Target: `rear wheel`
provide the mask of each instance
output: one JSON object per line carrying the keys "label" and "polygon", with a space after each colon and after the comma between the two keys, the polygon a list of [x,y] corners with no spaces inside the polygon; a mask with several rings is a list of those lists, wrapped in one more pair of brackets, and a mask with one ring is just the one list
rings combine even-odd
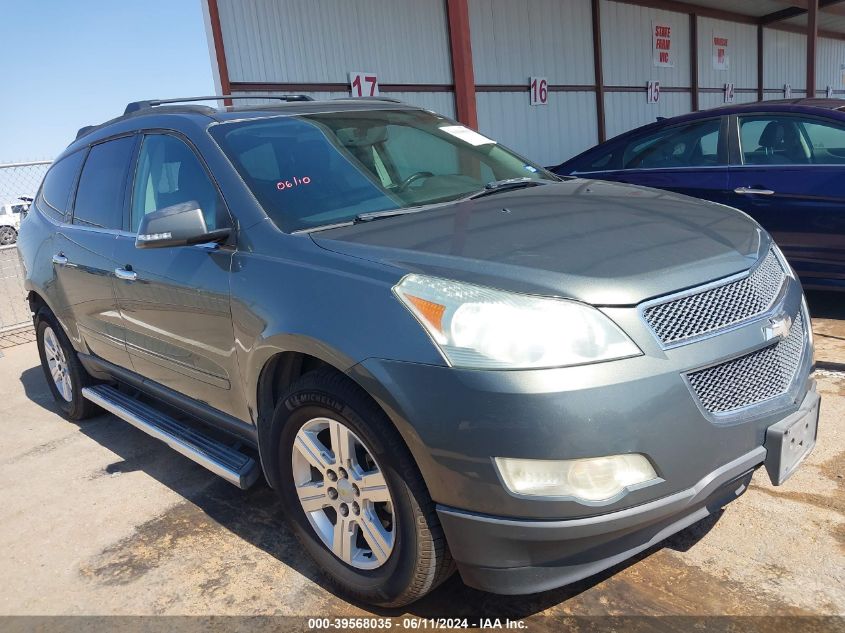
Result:
{"label": "rear wheel", "polygon": [[13,227],[9,226],[0,226],[0,246],[4,246],[9,245],[16,243],[17,239],[17,232]]}
{"label": "rear wheel", "polygon": [[101,411],[98,407],[81,395],[82,388],[91,385],[94,381],[81,364],[70,342],[53,314],[43,307],[36,316],[36,340],[42,366],[50,391],[64,414],[71,420],[82,420]]}
{"label": "rear wheel", "polygon": [[275,463],[270,465],[270,477],[285,502],[294,531],[316,563],[342,591],[356,599],[386,607],[402,606],[422,597],[450,575],[454,568],[434,507],[421,476],[405,444],[382,410],[356,385],[341,374],[328,370],[319,370],[302,376],[290,389],[275,411],[272,436],[276,448]]}

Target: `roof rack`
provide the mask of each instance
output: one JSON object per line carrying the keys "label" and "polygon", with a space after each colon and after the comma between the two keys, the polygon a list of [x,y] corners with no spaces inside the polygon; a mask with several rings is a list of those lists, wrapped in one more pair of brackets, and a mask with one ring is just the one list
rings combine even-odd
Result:
{"label": "roof rack", "polygon": [[301,94],[286,94],[284,95],[218,95],[164,99],[148,100],[132,102],[127,105],[123,115],[127,115],[145,109],[167,104],[207,101],[230,99],[271,99],[289,102],[314,101],[309,95]]}
{"label": "roof rack", "polygon": [[403,104],[404,102],[399,99],[388,97],[378,96],[356,97],[351,97],[348,96],[344,97],[337,97],[333,100],[351,100],[349,101],[361,100],[380,101]]}
{"label": "roof rack", "polygon": [[98,127],[97,125],[89,125],[81,128],[77,131],[76,140],[92,131]]}

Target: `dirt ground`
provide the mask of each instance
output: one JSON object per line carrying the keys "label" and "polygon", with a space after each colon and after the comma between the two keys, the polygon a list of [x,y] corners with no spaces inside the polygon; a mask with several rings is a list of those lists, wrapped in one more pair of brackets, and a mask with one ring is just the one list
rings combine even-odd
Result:
{"label": "dirt ground", "polygon": [[0,579],[0,615],[143,614],[350,616],[371,615],[526,619],[530,629],[554,629],[552,616],[601,615],[845,615],[845,306],[842,295],[811,295],[819,368],[817,379],[823,398],[818,444],[810,458],[782,488],[772,488],[764,471],[758,471],[748,492],[716,518],[699,523],[623,565],[576,585],[532,596],[506,597],[489,595],[465,587],[456,575],[429,597],[401,611],[385,613],[349,603],[332,593],[287,529],[274,493],[261,482],[248,492],[239,490],[109,414],[75,425],[57,415],[32,342],[6,347],[0,360],[0,419],[5,431],[0,448]]}

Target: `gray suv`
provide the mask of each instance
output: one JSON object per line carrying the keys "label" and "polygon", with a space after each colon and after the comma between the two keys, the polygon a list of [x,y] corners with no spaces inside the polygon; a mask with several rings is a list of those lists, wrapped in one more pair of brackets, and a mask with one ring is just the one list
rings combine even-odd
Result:
{"label": "gray suv", "polygon": [[405,605],[432,590],[456,568],[468,585],[498,593],[531,593],[573,582],[616,564],[718,510],[745,490],[754,470],[764,464],[775,485],[789,476],[814,446],[820,400],[810,376],[814,357],[810,321],[799,282],[768,234],[746,215],[724,206],[651,189],[584,179],[561,179],[471,129],[429,111],[381,99],[317,101],[291,94],[274,105],[213,108],[184,100],[133,102],[123,116],[81,133],[52,166],[21,229],[20,248],[45,376],[62,411],[74,421],[106,409],[243,489],[263,475],[281,497],[293,530],[327,577],[352,598],[386,606]]}

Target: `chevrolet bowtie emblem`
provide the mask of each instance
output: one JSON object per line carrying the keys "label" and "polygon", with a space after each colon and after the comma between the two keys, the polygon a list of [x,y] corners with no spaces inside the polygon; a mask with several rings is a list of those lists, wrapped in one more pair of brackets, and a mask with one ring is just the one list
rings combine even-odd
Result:
{"label": "chevrolet bowtie emblem", "polygon": [[777,338],[782,340],[788,337],[793,321],[791,317],[787,315],[780,315],[780,316],[769,319],[769,325],[763,328],[766,340],[770,340]]}

